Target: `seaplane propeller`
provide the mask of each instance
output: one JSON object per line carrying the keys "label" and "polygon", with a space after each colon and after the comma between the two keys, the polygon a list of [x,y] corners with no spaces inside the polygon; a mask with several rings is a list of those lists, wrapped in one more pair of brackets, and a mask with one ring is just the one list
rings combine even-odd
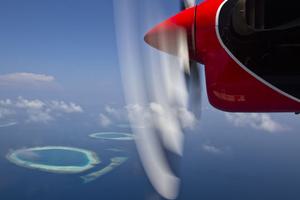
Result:
{"label": "seaplane propeller", "polygon": [[[183,28],[175,24],[168,26],[172,32],[170,36],[167,29],[162,26],[148,32],[143,39],[152,46],[158,49],[163,50],[168,53],[161,52],[151,48],[147,45],[134,42],[140,38],[137,17],[133,12],[140,9],[138,0],[114,0],[115,19],[120,65],[129,118],[135,137],[137,147],[143,166],[148,177],[153,186],[160,195],[167,199],[176,199],[179,190],[180,182],[179,169],[181,156],[183,152],[184,134],[186,128],[191,128],[199,116],[200,106],[200,75],[198,63],[190,59],[190,54],[194,54],[195,48],[189,48],[196,42],[192,41],[188,41],[188,32]],[[180,10],[186,10],[196,5],[195,0],[185,0],[180,2]],[[143,14],[145,23],[151,18],[151,12],[147,15],[147,10],[143,10]],[[143,5],[146,8],[150,5]],[[194,30],[195,27],[190,27]]]}

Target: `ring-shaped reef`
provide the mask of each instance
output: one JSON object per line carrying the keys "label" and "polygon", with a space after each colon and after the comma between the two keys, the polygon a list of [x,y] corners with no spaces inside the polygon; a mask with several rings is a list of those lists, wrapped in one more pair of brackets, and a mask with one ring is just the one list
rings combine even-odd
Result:
{"label": "ring-shaped reef", "polygon": [[129,133],[117,132],[97,132],[99,133],[95,133],[88,135],[92,138],[107,140],[121,140],[125,141],[134,140],[134,138],[133,134]]}
{"label": "ring-shaped reef", "polygon": [[6,123],[0,123],[0,128],[3,128],[13,126],[17,124],[17,122],[8,122]]}
{"label": "ring-shaped reef", "polygon": [[88,150],[77,148],[72,147],[52,146],[47,146],[45,147],[23,148],[18,150],[10,151],[6,156],[7,159],[13,163],[19,166],[53,173],[60,173],[69,174],[80,173],[90,169],[101,162],[98,157],[94,152]]}

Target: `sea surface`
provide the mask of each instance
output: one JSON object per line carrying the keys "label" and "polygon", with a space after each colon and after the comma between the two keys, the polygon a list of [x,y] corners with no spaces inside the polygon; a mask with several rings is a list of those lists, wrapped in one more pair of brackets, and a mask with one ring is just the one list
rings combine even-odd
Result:
{"label": "sea surface", "polygon": [[[145,175],[141,166],[135,149],[135,145],[133,141],[114,141],[94,139],[88,135],[100,129],[96,128],[81,128],[72,123],[61,125],[38,126],[18,125],[0,129],[0,199],[13,200],[50,200],[75,199],[79,200],[118,199],[145,199],[148,194],[154,193]],[[37,146],[63,146],[81,148],[96,152],[101,161],[100,164],[89,170],[78,174],[59,174],[51,173],[20,167],[8,161],[5,157],[7,153],[13,150],[24,148],[36,147]],[[84,183],[81,177],[105,167],[110,163],[110,158],[126,156],[128,160],[110,172],[89,183]],[[123,151],[117,152],[110,149],[122,149]],[[65,128],[69,125],[72,128]]]}
{"label": "sea surface", "polygon": [[[43,125],[18,124],[10,127],[4,127],[0,129],[0,200],[7,200],[122,200],[126,199],[135,200],[156,200],[161,199],[153,189],[145,174],[137,153],[134,141],[119,141],[92,139],[88,134],[104,131],[112,131],[131,132],[130,128],[122,128],[118,126],[102,129],[96,126],[84,125],[75,121],[63,122],[65,123],[53,122],[53,124]],[[267,133],[249,128],[235,128],[225,122],[222,114],[217,114],[212,120],[202,119],[202,124],[197,131],[186,134],[184,155],[180,165],[182,181],[179,198],[183,200],[281,200],[300,200],[300,134],[295,129],[282,133]],[[96,152],[102,162],[90,170],[77,174],[58,174],[29,169],[14,165],[5,158],[6,154],[12,150],[37,146],[65,146],[85,149]],[[127,161],[110,172],[88,183],[84,183],[81,177],[101,169],[108,165],[112,157],[128,157]],[[115,151],[115,149],[122,149],[122,151]],[[207,146],[216,148],[203,148]]]}

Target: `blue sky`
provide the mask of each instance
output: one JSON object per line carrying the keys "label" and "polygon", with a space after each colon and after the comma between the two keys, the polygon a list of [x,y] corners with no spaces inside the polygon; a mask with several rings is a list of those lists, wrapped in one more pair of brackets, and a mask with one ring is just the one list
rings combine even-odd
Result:
{"label": "blue sky", "polygon": [[[111,102],[112,98],[119,104],[121,90],[120,75],[118,65],[117,52],[115,38],[115,32],[112,1],[107,2],[92,0],[85,1],[81,0],[68,1],[50,0],[40,1],[36,0],[22,1],[12,0],[14,1],[4,1],[0,2],[0,25],[1,29],[0,38],[0,74],[6,74],[20,72],[24,72],[49,75],[55,77],[55,81],[65,90],[57,94],[65,98],[77,98],[87,104],[93,102],[93,97],[101,97],[101,100],[97,99],[103,103]],[[177,4],[164,7],[167,15],[175,12]]]}
{"label": "blue sky", "polygon": [[[0,16],[0,25],[2,30],[0,34],[0,73],[4,74],[20,72],[24,72],[49,75],[55,77],[55,81],[60,84],[65,91],[63,92],[86,101],[88,100],[83,97],[88,95],[92,102],[93,94],[99,97],[100,93],[103,99],[116,96],[116,90],[119,94],[120,80],[118,67],[114,31],[113,12],[111,2],[93,1],[76,0],[74,1],[1,1]],[[67,98],[68,95],[63,94],[63,98]]]}

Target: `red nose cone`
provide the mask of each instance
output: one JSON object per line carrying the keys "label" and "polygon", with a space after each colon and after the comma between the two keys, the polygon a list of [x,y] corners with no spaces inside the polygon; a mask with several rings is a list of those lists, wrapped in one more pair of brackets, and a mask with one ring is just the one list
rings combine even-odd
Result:
{"label": "red nose cone", "polygon": [[194,32],[196,7],[192,7],[183,11],[158,25],[148,32],[145,37],[145,41],[150,45],[155,48],[173,55],[178,55],[178,49],[183,39],[187,45],[191,58],[194,53]]}

